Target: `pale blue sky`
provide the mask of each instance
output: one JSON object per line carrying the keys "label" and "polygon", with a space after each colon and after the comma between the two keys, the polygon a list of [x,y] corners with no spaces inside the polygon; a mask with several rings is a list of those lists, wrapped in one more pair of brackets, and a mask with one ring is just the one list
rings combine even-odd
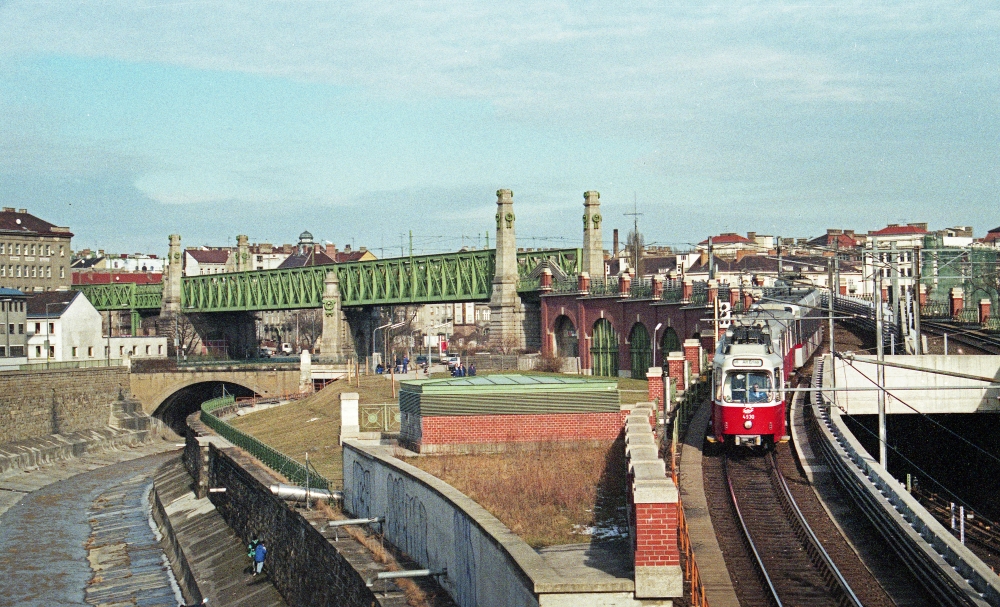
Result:
{"label": "pale blue sky", "polygon": [[514,189],[521,246],[579,246],[583,191],[600,190],[607,228],[628,228],[635,197],[647,242],[682,245],[725,230],[807,237],[830,227],[876,229],[888,222],[929,221],[934,228],[972,224],[979,236],[1000,222],[1000,13],[992,3],[705,3],[503,2],[490,4],[413,2],[385,4],[295,0],[280,2],[0,1],[0,202],[74,228],[74,246],[163,253],[167,234],[180,231],[186,245],[231,243],[239,232],[257,241],[290,242],[305,228],[321,239],[399,252],[400,234],[413,229],[417,251],[455,250],[491,230],[496,188]]}

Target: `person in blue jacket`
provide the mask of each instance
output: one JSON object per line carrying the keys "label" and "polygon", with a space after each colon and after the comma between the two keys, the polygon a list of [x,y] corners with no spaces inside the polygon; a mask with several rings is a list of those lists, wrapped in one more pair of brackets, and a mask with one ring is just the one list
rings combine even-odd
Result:
{"label": "person in blue jacket", "polygon": [[261,573],[263,568],[267,553],[267,549],[262,539],[257,544],[254,551],[254,570],[253,577]]}

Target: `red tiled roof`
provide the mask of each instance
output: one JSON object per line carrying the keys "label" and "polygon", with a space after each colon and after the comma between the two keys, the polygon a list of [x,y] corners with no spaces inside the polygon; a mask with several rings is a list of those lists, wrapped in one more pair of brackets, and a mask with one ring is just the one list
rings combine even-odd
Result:
{"label": "red tiled roof", "polygon": [[1000,240],[1000,227],[992,229],[987,233],[982,242],[992,242]]}
{"label": "red tiled roof", "polygon": [[845,234],[836,235],[827,234],[808,241],[810,245],[833,247],[836,245],[841,249],[849,249],[857,247],[857,241],[853,238]]}
{"label": "red tiled roof", "polygon": [[6,209],[0,212],[0,231],[5,232],[36,234],[48,236],[58,236],[70,238],[74,235],[67,230],[63,231],[52,224],[27,213]]}
{"label": "red tiled roof", "polygon": [[99,284],[111,284],[113,275],[113,283],[157,284],[162,283],[162,273],[156,272],[121,272],[93,271],[87,271],[85,272],[73,272],[72,277],[72,284],[76,285]]}
{"label": "red tiled roof", "polygon": [[[738,234],[732,233],[728,233],[711,237],[712,245],[725,244],[748,243],[754,243],[751,240]],[[708,245],[708,239],[707,239],[699,243],[701,245]]]}
{"label": "red tiled roof", "polygon": [[336,252],[336,263],[342,263],[356,261],[360,260],[368,251],[359,251],[345,252]]}
{"label": "red tiled roof", "polygon": [[223,265],[228,262],[230,255],[230,251],[217,249],[210,250],[188,249],[185,252],[193,258],[200,264],[216,264]]}
{"label": "red tiled roof", "polygon": [[915,226],[888,226],[878,231],[872,232],[872,235],[878,236],[897,235],[903,235],[926,234],[928,230]]}

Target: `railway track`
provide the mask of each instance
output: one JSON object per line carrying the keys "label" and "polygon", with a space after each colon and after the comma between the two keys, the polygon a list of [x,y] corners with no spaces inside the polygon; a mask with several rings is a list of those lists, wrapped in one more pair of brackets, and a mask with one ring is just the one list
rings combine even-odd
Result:
{"label": "railway track", "polygon": [[971,329],[945,323],[923,320],[920,327],[923,332],[939,335],[948,334],[948,340],[974,348],[988,354],[1000,354],[1000,337],[978,329]]}
{"label": "railway track", "polygon": [[757,573],[770,603],[779,607],[786,605],[826,607],[862,606],[861,602],[813,532],[798,506],[778,466],[774,453],[745,452],[724,456],[723,470],[733,509],[742,532],[742,540],[756,563]]}

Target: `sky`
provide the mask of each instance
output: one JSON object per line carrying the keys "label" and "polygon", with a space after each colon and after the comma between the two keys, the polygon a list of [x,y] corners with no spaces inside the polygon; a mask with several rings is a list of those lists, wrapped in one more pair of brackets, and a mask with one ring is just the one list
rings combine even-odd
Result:
{"label": "sky", "polygon": [[243,232],[254,242],[291,243],[306,229],[319,241],[370,247],[381,257],[408,251],[410,231],[417,254],[484,245],[493,224],[497,188],[513,189],[519,246],[581,247],[583,191],[600,191],[607,249],[613,228],[631,229],[634,210],[646,242],[684,248],[714,233],[751,231],[782,236],[817,236],[830,227],[869,231],[893,222],[926,221],[933,229],[970,224],[978,237],[1000,224],[1000,12],[994,2],[651,2],[413,2],[289,1],[0,0],[0,202],[74,230],[73,247],[164,254],[169,233],[181,233],[183,245],[232,245]]}

